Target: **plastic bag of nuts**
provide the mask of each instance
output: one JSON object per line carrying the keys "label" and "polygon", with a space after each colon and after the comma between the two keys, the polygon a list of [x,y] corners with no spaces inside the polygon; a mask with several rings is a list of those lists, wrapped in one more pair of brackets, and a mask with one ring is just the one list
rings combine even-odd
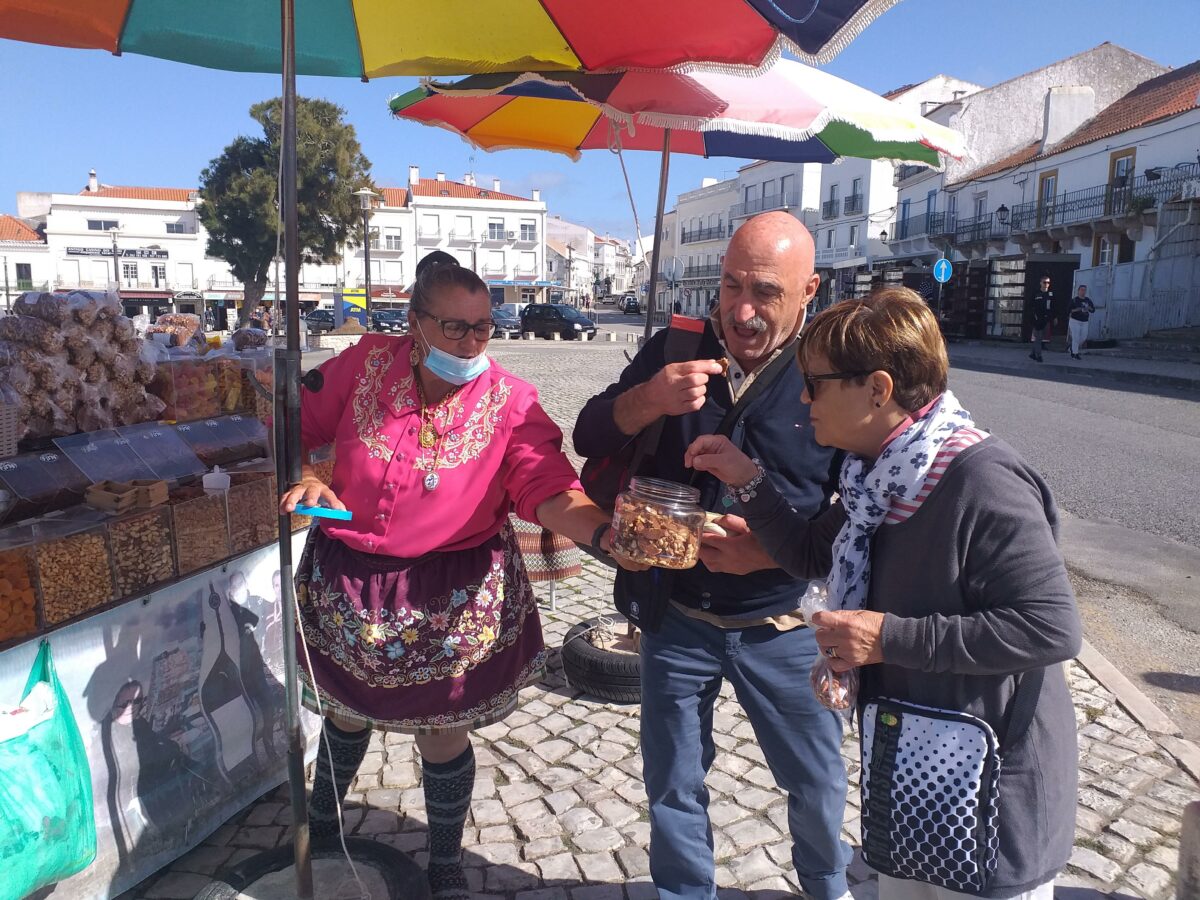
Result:
{"label": "plastic bag of nuts", "polygon": [[226,499],[224,493],[206,494],[201,487],[186,487],[173,492],[168,501],[172,514],[178,572],[182,576],[227,558],[230,554],[228,524],[226,513]]}
{"label": "plastic bag of nuts", "polygon": [[674,569],[687,569],[696,565],[699,556],[701,532],[705,521],[704,511],[699,507],[699,489],[652,478],[636,477],[631,480],[629,489],[618,496],[614,512],[612,531],[612,548],[629,559],[649,565]]}
{"label": "plastic bag of nuts", "polygon": [[109,603],[113,599],[114,591],[108,540],[102,525],[91,525],[80,531],[77,524],[65,522],[48,524],[46,534],[36,546],[35,554],[42,597],[43,614],[47,625],[58,624]]}
{"label": "plastic bag of nuts", "polygon": [[30,635],[38,631],[37,604],[32,546],[27,543],[23,546],[14,546],[18,541],[23,543],[32,532],[27,527],[22,529],[24,536],[11,540],[0,534],[0,643]]}
{"label": "plastic bag of nuts", "polygon": [[[819,654],[815,660],[810,675],[810,682],[818,700],[825,708],[838,712],[848,720],[852,718],[859,686],[859,671],[855,669],[840,673],[833,670],[827,657]],[[812,581],[800,601],[800,609],[809,627],[816,627],[811,620],[816,612],[829,610],[825,582]]]}
{"label": "plastic bag of nuts", "polygon": [[111,521],[108,527],[113,563],[116,592],[117,597],[129,597],[175,577],[175,568],[172,545],[170,512],[164,507],[143,512],[134,513]]}

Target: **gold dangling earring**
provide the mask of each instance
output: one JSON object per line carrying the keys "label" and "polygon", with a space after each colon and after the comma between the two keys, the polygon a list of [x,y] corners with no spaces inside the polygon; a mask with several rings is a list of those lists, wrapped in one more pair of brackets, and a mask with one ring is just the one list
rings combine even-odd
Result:
{"label": "gold dangling earring", "polygon": [[414,340],[414,344],[410,351],[409,358],[411,367],[415,371],[419,364],[420,364],[421,358],[420,354],[416,346]]}

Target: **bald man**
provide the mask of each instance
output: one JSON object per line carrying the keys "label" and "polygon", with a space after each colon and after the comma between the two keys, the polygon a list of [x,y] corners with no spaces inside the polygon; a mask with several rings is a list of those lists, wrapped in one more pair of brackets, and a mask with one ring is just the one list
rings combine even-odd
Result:
{"label": "bald man", "polygon": [[[619,611],[642,626],[641,661],[643,771],[651,810],[650,872],[662,900],[712,900],[717,896],[705,776],[717,753],[712,734],[713,712],[723,681],[729,679],[777,784],[788,793],[788,824],[793,840],[792,860],[801,885],[815,900],[848,898],[845,869],[851,853],[839,837],[845,810],[846,776],[840,753],[841,719],[818,704],[808,681],[817,645],[795,610],[807,584],[776,568],[740,519],[739,497],[769,477],[791,506],[811,517],[825,509],[837,475],[832,451],[815,444],[802,401],[803,380],[794,360],[794,344],[818,285],[812,238],[800,222],[786,213],[772,212],[747,220],[733,237],[723,263],[720,296],[691,360],[668,362],[666,329],[649,340],[615,383],[587,403],[572,435],[579,455],[611,458],[655,420],[666,417],[657,450],[637,473],[698,487],[704,509],[723,514],[724,536],[706,536],[699,565],[683,571],[616,572],[615,600]],[[684,467],[684,452],[695,437],[716,432],[724,421],[729,438],[761,466],[754,479],[743,485],[726,485]]]}

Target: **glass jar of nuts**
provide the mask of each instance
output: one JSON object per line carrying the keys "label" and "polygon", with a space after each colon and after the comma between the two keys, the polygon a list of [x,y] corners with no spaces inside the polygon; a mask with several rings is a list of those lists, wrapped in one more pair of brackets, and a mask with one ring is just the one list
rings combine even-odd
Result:
{"label": "glass jar of nuts", "polygon": [[705,515],[699,504],[699,490],[689,486],[647,477],[633,477],[628,489],[617,497],[613,521],[612,545],[614,550],[636,562],[670,569],[687,569],[696,565]]}

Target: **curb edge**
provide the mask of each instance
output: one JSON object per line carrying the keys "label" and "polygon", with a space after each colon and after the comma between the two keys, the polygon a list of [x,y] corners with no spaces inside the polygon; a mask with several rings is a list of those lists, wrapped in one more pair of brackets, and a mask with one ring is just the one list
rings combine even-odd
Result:
{"label": "curb edge", "polygon": [[1085,639],[1075,660],[1105,688],[1113,693],[1117,701],[1151,736],[1168,753],[1184,768],[1193,779],[1200,781],[1200,746],[1182,737],[1180,727],[1126,676]]}

